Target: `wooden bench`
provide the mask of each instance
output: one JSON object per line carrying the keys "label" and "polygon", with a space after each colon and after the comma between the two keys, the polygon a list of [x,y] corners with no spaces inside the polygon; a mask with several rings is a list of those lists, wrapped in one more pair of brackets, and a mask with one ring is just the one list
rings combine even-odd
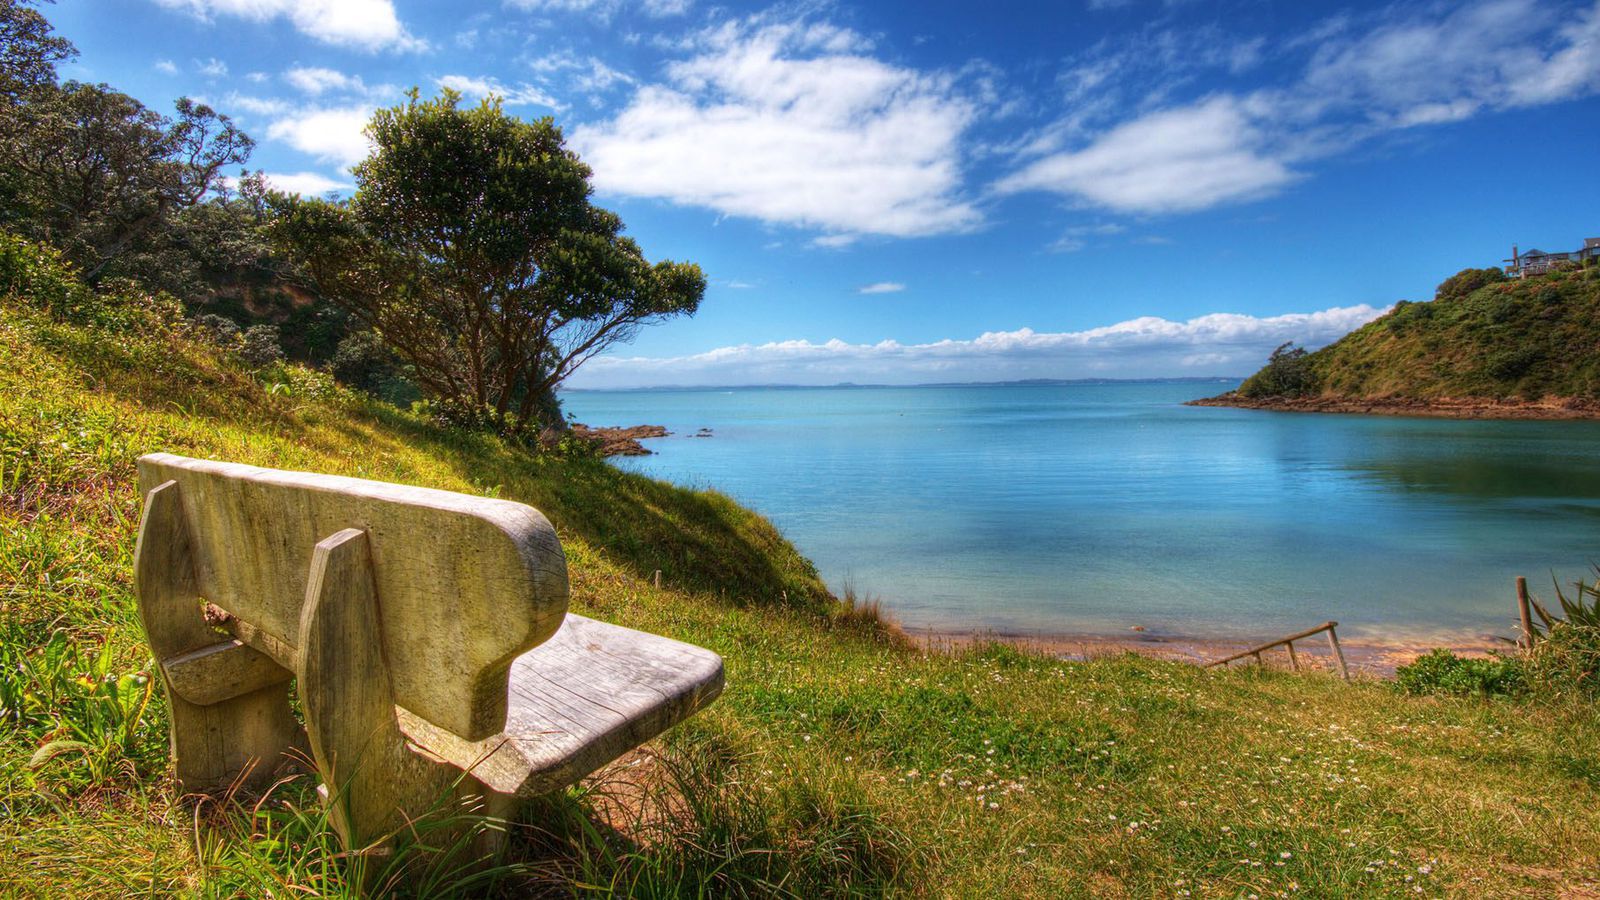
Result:
{"label": "wooden bench", "polygon": [[[553,527],[540,512],[520,503],[356,479],[152,454],[137,463],[145,503],[135,564],[139,611],[160,668],[171,708],[171,741],[177,776],[186,792],[267,785],[286,754],[308,744],[346,848],[372,847],[445,799],[479,799],[489,815],[510,816],[516,798],[536,796],[570,784],[711,703],[723,686],[722,660],[705,649],[567,613],[568,587],[565,559]],[[291,709],[288,685],[294,679],[305,730]]]}

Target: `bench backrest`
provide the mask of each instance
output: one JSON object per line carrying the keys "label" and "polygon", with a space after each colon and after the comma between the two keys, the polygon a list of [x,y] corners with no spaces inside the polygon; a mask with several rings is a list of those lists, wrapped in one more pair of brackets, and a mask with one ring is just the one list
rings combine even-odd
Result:
{"label": "bench backrest", "polygon": [[142,494],[170,480],[177,483],[192,549],[199,596],[282,645],[263,649],[280,658],[296,648],[313,550],[320,541],[348,527],[367,531],[383,641],[395,702],[410,712],[471,741],[490,737],[505,726],[509,666],[517,656],[551,636],[560,626],[568,604],[566,561],[552,525],[539,511],[519,503],[345,477],[268,469],[153,453],[138,460]]}

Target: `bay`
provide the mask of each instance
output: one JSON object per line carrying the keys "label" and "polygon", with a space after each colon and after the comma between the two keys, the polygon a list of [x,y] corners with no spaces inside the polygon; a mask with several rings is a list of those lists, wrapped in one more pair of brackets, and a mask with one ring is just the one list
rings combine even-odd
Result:
{"label": "bay", "polygon": [[831,586],[880,598],[894,619],[914,630],[989,631],[1017,634],[1125,634],[1135,624],[1155,633],[1209,638],[1276,634],[1335,618],[1351,636],[1411,640],[1513,632],[1513,577],[1526,574],[1536,593],[1550,599],[1552,577],[1568,583],[1600,557],[1600,423],[1460,420],[1304,414],[1183,406],[1234,384],[1185,381],[1045,385],[789,388],[566,392],[566,410],[588,425],[665,424],[674,435],[646,442],[655,455],[614,460],[617,465],[688,486],[716,488],[766,515],[811,559]]}

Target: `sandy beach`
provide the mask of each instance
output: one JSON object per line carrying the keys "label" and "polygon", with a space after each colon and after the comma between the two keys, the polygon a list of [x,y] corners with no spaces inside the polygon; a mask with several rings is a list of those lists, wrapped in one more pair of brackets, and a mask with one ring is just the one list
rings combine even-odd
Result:
{"label": "sandy beach", "polygon": [[[958,649],[978,642],[997,642],[1037,651],[1063,659],[1079,660],[1128,652],[1202,665],[1265,643],[1282,635],[1271,635],[1234,639],[1188,637],[1132,631],[1125,635],[1007,633],[988,630],[946,630],[903,628],[904,633],[920,646],[936,651]],[[1484,655],[1513,649],[1509,631],[1504,639],[1489,635],[1443,635],[1431,639],[1407,637],[1378,641],[1362,636],[1351,638],[1341,636],[1339,641],[1351,673],[1380,678],[1392,677],[1396,668],[1439,646],[1463,655]],[[1301,667],[1331,669],[1335,664],[1325,635],[1320,634],[1294,642]],[[1263,653],[1264,665],[1289,668],[1286,649],[1278,647]],[[1254,664],[1249,658],[1230,664],[1235,666]]]}

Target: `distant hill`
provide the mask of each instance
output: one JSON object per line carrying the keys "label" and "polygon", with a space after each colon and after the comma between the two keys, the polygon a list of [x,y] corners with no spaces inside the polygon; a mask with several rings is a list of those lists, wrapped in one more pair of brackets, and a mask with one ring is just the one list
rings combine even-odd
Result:
{"label": "distant hill", "polygon": [[1314,353],[1285,346],[1235,391],[1198,404],[1329,411],[1382,412],[1477,416],[1582,417],[1600,416],[1600,268],[1573,266],[1546,275],[1511,280],[1498,268],[1464,270],[1440,284],[1432,302],[1399,302],[1392,311]]}

